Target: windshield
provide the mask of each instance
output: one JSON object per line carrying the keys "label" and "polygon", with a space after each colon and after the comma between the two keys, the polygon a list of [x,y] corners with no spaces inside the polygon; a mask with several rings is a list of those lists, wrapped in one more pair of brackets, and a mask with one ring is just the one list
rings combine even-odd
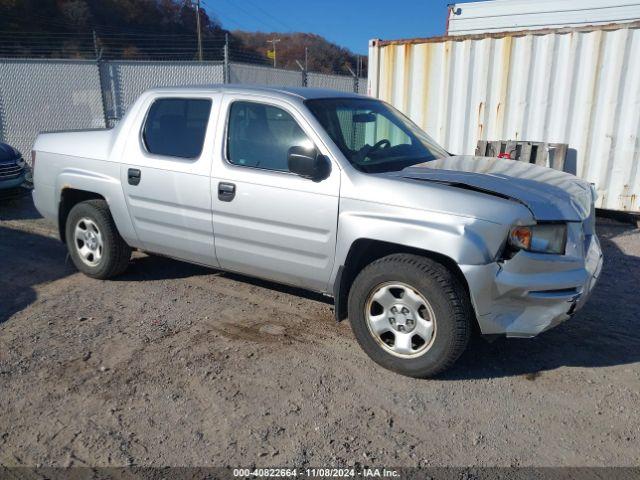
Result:
{"label": "windshield", "polygon": [[307,99],[306,105],[321,124],[335,143],[352,165],[363,172],[374,173],[401,170],[409,166],[448,156],[448,153],[406,117],[390,105],[375,99],[358,98]]}

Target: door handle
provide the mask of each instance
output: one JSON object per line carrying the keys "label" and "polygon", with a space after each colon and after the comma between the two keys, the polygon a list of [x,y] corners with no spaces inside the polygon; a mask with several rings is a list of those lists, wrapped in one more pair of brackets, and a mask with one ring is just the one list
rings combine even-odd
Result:
{"label": "door handle", "polygon": [[235,184],[226,182],[220,182],[218,185],[218,199],[222,201],[229,202],[233,200],[236,192],[236,188]]}
{"label": "door handle", "polygon": [[134,186],[139,184],[141,179],[141,171],[138,169],[134,169],[130,168],[129,170],[128,168],[128,182],[130,185],[134,185]]}

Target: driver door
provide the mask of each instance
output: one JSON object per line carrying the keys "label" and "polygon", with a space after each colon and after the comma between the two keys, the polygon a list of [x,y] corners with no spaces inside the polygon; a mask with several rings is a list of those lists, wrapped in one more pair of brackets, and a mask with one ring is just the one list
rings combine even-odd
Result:
{"label": "driver door", "polygon": [[217,134],[219,148],[215,154],[212,172],[213,212],[216,254],[222,268],[310,289],[324,291],[330,279],[335,253],[340,181],[340,170],[333,160],[329,177],[317,182],[288,172],[287,154],[290,147],[315,145],[323,155],[329,153],[315,133],[295,107],[287,102],[253,95],[225,94],[222,104],[222,115]]}

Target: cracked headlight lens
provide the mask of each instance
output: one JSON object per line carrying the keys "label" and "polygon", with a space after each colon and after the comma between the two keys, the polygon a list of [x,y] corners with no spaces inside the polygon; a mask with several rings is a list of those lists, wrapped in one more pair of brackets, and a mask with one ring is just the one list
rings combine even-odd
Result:
{"label": "cracked headlight lens", "polygon": [[566,224],[540,224],[529,226],[516,226],[510,229],[508,243],[511,248],[517,250],[523,250],[540,253],[564,254],[566,245],[567,233],[567,228]]}

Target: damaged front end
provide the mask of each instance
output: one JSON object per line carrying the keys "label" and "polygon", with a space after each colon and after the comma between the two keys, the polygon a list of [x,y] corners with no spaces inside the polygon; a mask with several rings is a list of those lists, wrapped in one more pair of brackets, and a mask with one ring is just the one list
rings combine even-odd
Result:
{"label": "damaged front end", "polygon": [[495,263],[479,266],[461,266],[469,285],[476,309],[478,321],[483,334],[489,335],[504,334],[509,337],[532,337],[568,319],[582,307],[589,297],[600,275],[603,263],[603,256],[594,228],[594,213],[585,222],[567,222],[566,248],[563,254],[541,253],[522,250],[505,254]]}
{"label": "damaged front end", "polygon": [[495,257],[487,264],[459,265],[466,279],[481,331],[487,335],[506,335],[510,337],[531,337],[566,320],[584,305],[599,277],[603,261],[601,248],[595,233],[595,192],[590,184],[570,174],[522,162],[484,157],[452,156],[415,165],[399,171],[381,174],[415,184],[445,185],[455,190],[478,193],[524,206],[531,215],[515,218],[503,218],[491,211],[482,210],[480,198],[470,211],[476,217],[497,223],[508,231]]}
{"label": "damaged front end", "polygon": [[492,263],[485,265],[460,265],[468,284],[482,334],[490,335],[505,335],[509,337],[531,337],[566,320],[583,306],[593,289],[601,271],[603,260],[601,248],[595,233],[595,193],[590,184],[570,174],[522,162],[493,158],[454,156],[421,164],[406,169],[396,174],[408,180],[444,184],[457,189],[471,190],[525,205],[532,215],[532,222],[513,225],[498,257]]}

